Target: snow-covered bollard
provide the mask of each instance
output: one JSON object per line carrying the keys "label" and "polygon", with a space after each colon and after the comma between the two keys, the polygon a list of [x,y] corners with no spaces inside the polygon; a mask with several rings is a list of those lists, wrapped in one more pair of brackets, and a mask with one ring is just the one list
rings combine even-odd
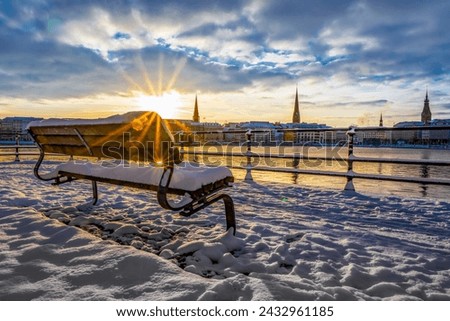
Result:
{"label": "snow-covered bollard", "polygon": [[247,143],[247,150],[246,155],[247,159],[246,172],[245,181],[253,181],[253,179],[251,171],[252,166],[251,161],[251,139],[252,133],[250,128],[246,133]]}
{"label": "snow-covered bollard", "polygon": [[185,135],[183,131],[181,131],[177,133],[179,138],[180,148],[180,158],[182,162],[184,160],[184,156],[186,152],[185,150],[185,146],[184,135]]}
{"label": "snow-covered bollard", "polygon": [[348,157],[347,161],[348,167],[346,176],[347,182],[345,186],[344,190],[349,191],[355,191],[353,180],[354,173],[353,170],[353,162],[354,158],[353,153],[354,137],[356,133],[355,129],[354,127],[350,127],[346,134],[347,134],[348,138]]}
{"label": "snow-covered bollard", "polygon": [[19,134],[16,134],[15,139],[15,162],[20,162],[19,153],[19,146],[20,142],[19,138]]}

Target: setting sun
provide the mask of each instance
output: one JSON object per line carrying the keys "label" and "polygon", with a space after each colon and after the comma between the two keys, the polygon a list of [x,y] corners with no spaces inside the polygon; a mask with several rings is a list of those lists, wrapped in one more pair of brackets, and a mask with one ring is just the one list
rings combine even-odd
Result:
{"label": "setting sun", "polygon": [[172,90],[159,95],[149,95],[141,92],[135,93],[135,103],[138,108],[142,110],[151,111],[157,112],[162,118],[174,118],[177,114],[178,109],[181,107],[181,101],[180,94],[174,90]]}

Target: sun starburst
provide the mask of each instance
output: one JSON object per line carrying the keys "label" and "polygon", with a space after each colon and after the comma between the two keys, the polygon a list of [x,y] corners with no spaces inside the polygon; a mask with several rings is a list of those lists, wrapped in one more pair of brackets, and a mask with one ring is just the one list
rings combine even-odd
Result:
{"label": "sun starburst", "polygon": [[[153,73],[158,75],[157,81],[152,81],[151,74],[142,59],[138,58],[136,62],[142,76],[143,82],[141,83],[123,71],[123,75],[131,87],[129,94],[132,100],[131,105],[135,107],[137,110],[157,112],[162,118],[173,118],[177,116],[182,103],[181,96],[179,92],[173,88],[181,71],[187,61],[184,58],[178,61],[170,77],[165,77],[163,56],[161,56],[159,60],[159,66],[157,72]],[[169,79],[165,85],[163,81],[164,78]]]}

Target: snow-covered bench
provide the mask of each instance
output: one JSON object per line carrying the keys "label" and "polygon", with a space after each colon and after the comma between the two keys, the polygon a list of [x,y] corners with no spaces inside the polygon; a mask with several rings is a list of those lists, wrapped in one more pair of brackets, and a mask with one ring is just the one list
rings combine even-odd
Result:
{"label": "snow-covered bench", "polygon": [[[77,119],[50,119],[31,122],[28,126],[28,131],[40,149],[40,156],[33,171],[37,178],[46,181],[53,181],[57,185],[80,179],[90,180],[92,184],[94,206],[98,200],[97,182],[107,183],[155,191],[159,203],[163,208],[178,211],[184,216],[189,216],[206,207],[220,200],[224,200],[227,228],[236,229],[233,199],[220,191],[230,186],[234,179],[229,169],[225,167],[217,167],[195,166],[182,160],[179,151],[174,145],[174,140],[165,123],[158,114],[151,112],[131,112],[126,114],[95,120]],[[70,161],[57,166],[53,171],[44,174],[38,173],[45,156],[50,153],[70,155]],[[168,195],[178,195],[178,200],[169,199]],[[79,160],[80,157],[90,157],[91,161]]]}

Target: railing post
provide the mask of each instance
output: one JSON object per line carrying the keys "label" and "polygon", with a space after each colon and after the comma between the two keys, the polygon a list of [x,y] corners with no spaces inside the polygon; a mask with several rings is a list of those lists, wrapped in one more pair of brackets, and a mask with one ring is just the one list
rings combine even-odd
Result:
{"label": "railing post", "polygon": [[15,151],[15,162],[20,162],[19,153],[19,135],[20,134],[16,133],[15,140],[15,146],[16,144]]}
{"label": "railing post", "polygon": [[[185,154],[184,145],[184,141],[180,139],[180,158],[183,162],[184,158],[184,152]],[[180,138],[182,137],[180,134]]]}
{"label": "railing post", "polygon": [[246,132],[247,144],[247,149],[246,156],[247,160],[246,171],[245,181],[253,181],[253,179],[251,171],[252,164],[251,163],[252,154],[251,149],[251,138],[252,134],[250,129]]}
{"label": "railing post", "polygon": [[185,154],[184,145],[184,133],[183,131],[179,131],[174,135],[175,137],[175,141],[178,141],[180,145],[179,153],[179,157],[180,161],[183,161],[184,159],[184,152]]}
{"label": "railing post", "polygon": [[354,137],[356,133],[354,128],[350,127],[346,134],[347,134],[348,138],[348,158],[347,163],[348,165],[347,172],[346,176],[347,180],[344,190],[349,191],[355,191],[354,185],[353,182],[353,157]]}

